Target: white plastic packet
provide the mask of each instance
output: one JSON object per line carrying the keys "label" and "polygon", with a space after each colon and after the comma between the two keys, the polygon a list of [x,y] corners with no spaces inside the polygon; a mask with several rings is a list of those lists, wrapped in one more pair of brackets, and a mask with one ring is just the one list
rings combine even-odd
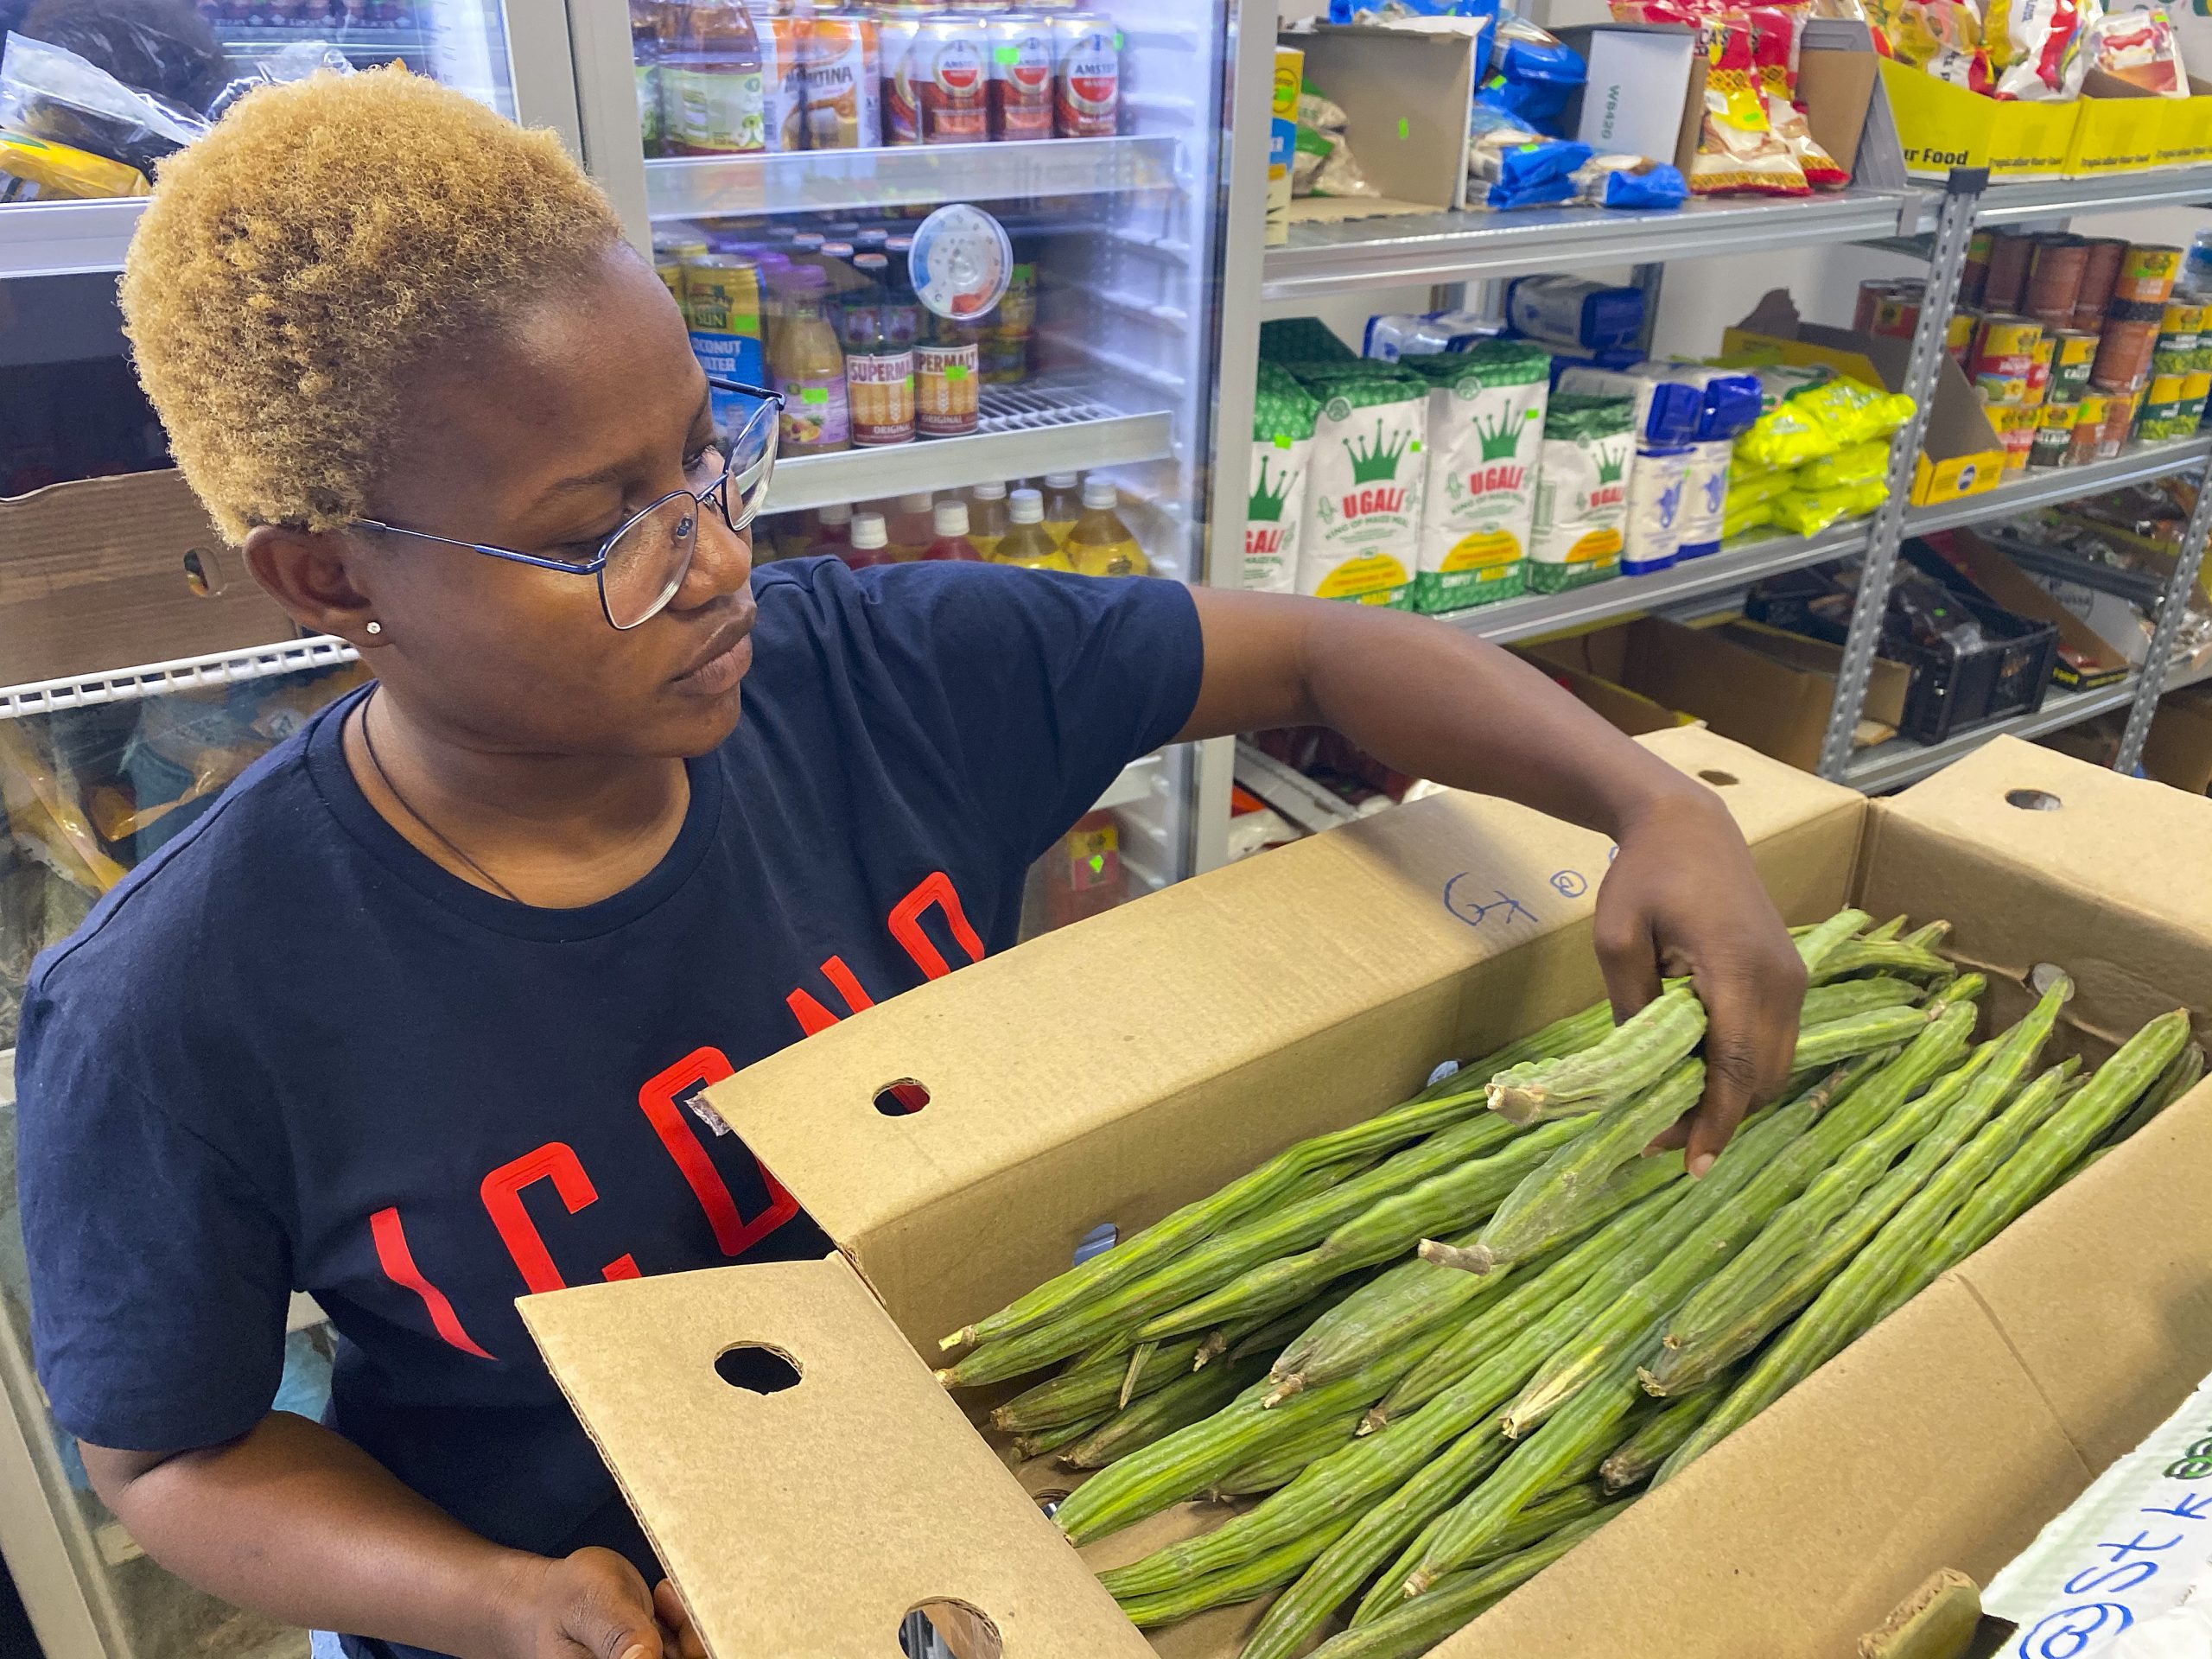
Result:
{"label": "white plastic packet", "polygon": [[1628,493],[1620,562],[1622,575],[1646,575],[1666,569],[1675,562],[1681,537],[1689,445],[1643,444],[1637,447]]}

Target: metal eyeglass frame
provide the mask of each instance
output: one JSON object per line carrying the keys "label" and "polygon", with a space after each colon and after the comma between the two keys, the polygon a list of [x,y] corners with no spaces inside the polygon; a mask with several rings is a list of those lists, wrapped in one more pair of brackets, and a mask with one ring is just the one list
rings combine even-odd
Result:
{"label": "metal eyeglass frame", "polygon": [[[604,616],[611,627],[626,632],[641,626],[664,609],[688,572],[689,562],[648,613],[628,625],[614,621],[606,593],[605,576],[612,549],[626,533],[672,500],[688,497],[703,508],[712,500],[732,531],[745,530],[760,513],[776,460],[785,396],[772,390],[709,375],[709,388],[756,397],[762,401],[729,442],[721,472],[715,482],[702,491],[679,490],[669,493],[629,517],[601,542],[593,559],[579,563],[416,531],[365,518],[352,521],[353,526],[456,547],[493,557],[564,574],[594,576]],[[732,512],[728,493],[734,465],[746,435],[765,420],[768,423],[759,477],[741,512]]]}

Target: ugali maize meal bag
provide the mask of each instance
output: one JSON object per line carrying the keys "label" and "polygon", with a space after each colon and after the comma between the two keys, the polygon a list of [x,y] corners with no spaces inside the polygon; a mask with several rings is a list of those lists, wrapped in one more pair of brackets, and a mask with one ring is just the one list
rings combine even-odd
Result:
{"label": "ugali maize meal bag", "polygon": [[1347,363],[1294,365],[1293,372],[1321,404],[1315,428],[1305,518],[1300,527],[1298,590],[1301,594],[1403,607],[1409,599],[1419,547],[1427,398],[1427,383],[1400,365],[1357,359]]}
{"label": "ugali maize meal bag", "polygon": [[1400,362],[1429,384],[1422,520],[1413,594],[1414,608],[1431,613],[1461,609],[1515,596],[1525,590],[1524,568],[1548,390],[1549,356],[1527,341],[1478,342],[1465,352],[1404,357]]}
{"label": "ugali maize meal bag", "polygon": [[1300,543],[1319,404],[1287,369],[1263,360],[1258,367],[1242,585],[1248,591],[1289,593],[1296,592]]}

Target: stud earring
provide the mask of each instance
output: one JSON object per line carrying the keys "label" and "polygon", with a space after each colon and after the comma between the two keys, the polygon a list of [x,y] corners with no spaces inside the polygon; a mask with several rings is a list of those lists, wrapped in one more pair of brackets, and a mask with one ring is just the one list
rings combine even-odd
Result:
{"label": "stud earring", "polygon": [[383,625],[378,620],[370,620],[365,626],[365,632],[371,636],[378,636],[383,633]]}

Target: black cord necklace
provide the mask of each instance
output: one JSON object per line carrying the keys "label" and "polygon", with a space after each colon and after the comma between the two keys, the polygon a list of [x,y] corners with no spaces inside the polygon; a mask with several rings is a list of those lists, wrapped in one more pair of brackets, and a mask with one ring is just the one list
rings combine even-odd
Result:
{"label": "black cord necklace", "polygon": [[523,902],[514,893],[416,810],[397,789],[376,750],[368,713],[381,689],[362,705],[359,720],[365,748],[375,772],[385,790],[411,818],[500,896],[518,905]]}

